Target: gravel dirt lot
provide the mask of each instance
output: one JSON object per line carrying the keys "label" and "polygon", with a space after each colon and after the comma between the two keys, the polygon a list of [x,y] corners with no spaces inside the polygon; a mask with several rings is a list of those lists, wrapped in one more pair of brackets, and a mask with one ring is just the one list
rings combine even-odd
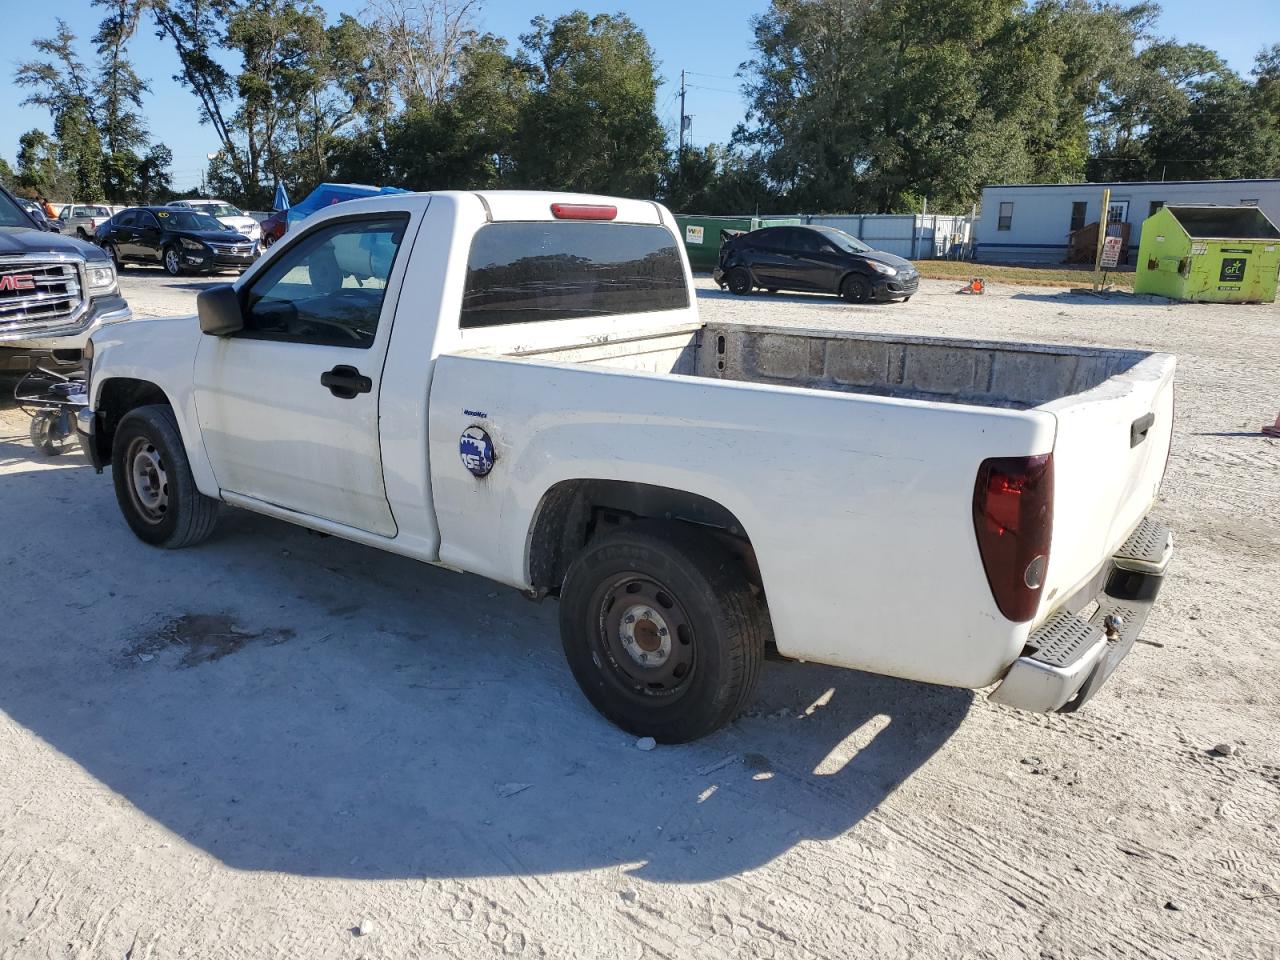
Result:
{"label": "gravel dirt lot", "polygon": [[[232,510],[203,548],[164,554],[136,542],[118,514],[108,477],[97,477],[77,454],[34,461],[18,411],[0,410],[0,574],[4,587],[0,683],[0,958],[628,958],[1023,957],[1280,958],[1280,443],[1256,432],[1280,410],[1280,310],[1273,306],[1177,306],[1127,295],[1104,301],[1057,290],[993,285],[987,297],[954,296],[955,281],[927,281],[911,304],[853,307],[828,298],[780,295],[733,299],[701,280],[698,294],[705,318],[1136,347],[1179,355],[1176,442],[1157,514],[1174,528],[1179,552],[1145,639],[1083,714],[1048,717],[1016,713],[974,694],[808,665],[769,664],[756,705],[729,729],[691,746],[645,751],[594,713],[577,691],[559,651],[555,604],[532,605],[508,589]],[[124,290],[139,315],[190,312],[199,282],[131,269]],[[1211,755],[1219,742],[1238,746],[1236,756]]]}

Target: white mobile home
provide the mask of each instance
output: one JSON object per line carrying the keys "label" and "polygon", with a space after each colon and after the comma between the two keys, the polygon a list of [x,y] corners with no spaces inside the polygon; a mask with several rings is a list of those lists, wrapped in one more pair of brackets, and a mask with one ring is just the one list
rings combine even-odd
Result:
{"label": "white mobile home", "polygon": [[1129,261],[1136,259],[1142,222],[1163,205],[1186,204],[1250,205],[1260,207],[1274,222],[1280,222],[1280,179],[1245,179],[1237,180],[995,185],[983,188],[981,213],[975,233],[975,259],[986,262],[1016,262],[1061,263],[1065,260],[1070,232],[1099,220],[1103,190],[1111,188],[1109,222],[1127,222],[1131,225]]}

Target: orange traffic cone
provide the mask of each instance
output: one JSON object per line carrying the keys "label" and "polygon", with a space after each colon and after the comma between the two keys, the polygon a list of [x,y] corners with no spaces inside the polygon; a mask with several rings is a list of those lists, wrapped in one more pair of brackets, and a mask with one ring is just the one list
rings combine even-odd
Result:
{"label": "orange traffic cone", "polygon": [[957,293],[964,294],[972,294],[979,295],[984,293],[985,289],[985,284],[983,278],[973,278],[970,283],[958,290]]}
{"label": "orange traffic cone", "polygon": [[1266,435],[1278,438],[1280,438],[1280,414],[1278,414],[1274,425],[1265,425],[1261,428],[1261,432]]}

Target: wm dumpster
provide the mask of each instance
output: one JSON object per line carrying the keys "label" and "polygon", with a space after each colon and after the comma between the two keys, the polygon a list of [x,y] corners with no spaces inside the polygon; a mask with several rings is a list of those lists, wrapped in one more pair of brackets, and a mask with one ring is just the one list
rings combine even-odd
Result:
{"label": "wm dumpster", "polygon": [[710,272],[718,262],[720,248],[723,242],[722,231],[727,230],[733,233],[747,232],[769,226],[798,225],[804,221],[798,217],[770,217],[744,216],[739,217],[723,216],[702,216],[678,214],[675,218],[693,270]]}
{"label": "wm dumpster", "polygon": [[1273,302],[1276,296],[1277,274],[1280,269],[1280,231],[1258,207],[1243,207],[1174,205],[1160,209],[1142,224],[1134,291],[1185,301],[1214,302]]}

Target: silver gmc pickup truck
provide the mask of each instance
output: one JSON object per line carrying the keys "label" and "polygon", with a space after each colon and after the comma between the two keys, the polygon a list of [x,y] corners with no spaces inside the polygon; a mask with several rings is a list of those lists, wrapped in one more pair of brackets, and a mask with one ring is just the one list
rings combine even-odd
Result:
{"label": "silver gmc pickup truck", "polygon": [[132,313],[119,291],[115,268],[101,248],[76,238],[42,230],[9,192],[0,187],[0,379],[17,377],[38,366],[73,369],[80,365],[83,349],[91,333],[106,324],[131,319]]}

